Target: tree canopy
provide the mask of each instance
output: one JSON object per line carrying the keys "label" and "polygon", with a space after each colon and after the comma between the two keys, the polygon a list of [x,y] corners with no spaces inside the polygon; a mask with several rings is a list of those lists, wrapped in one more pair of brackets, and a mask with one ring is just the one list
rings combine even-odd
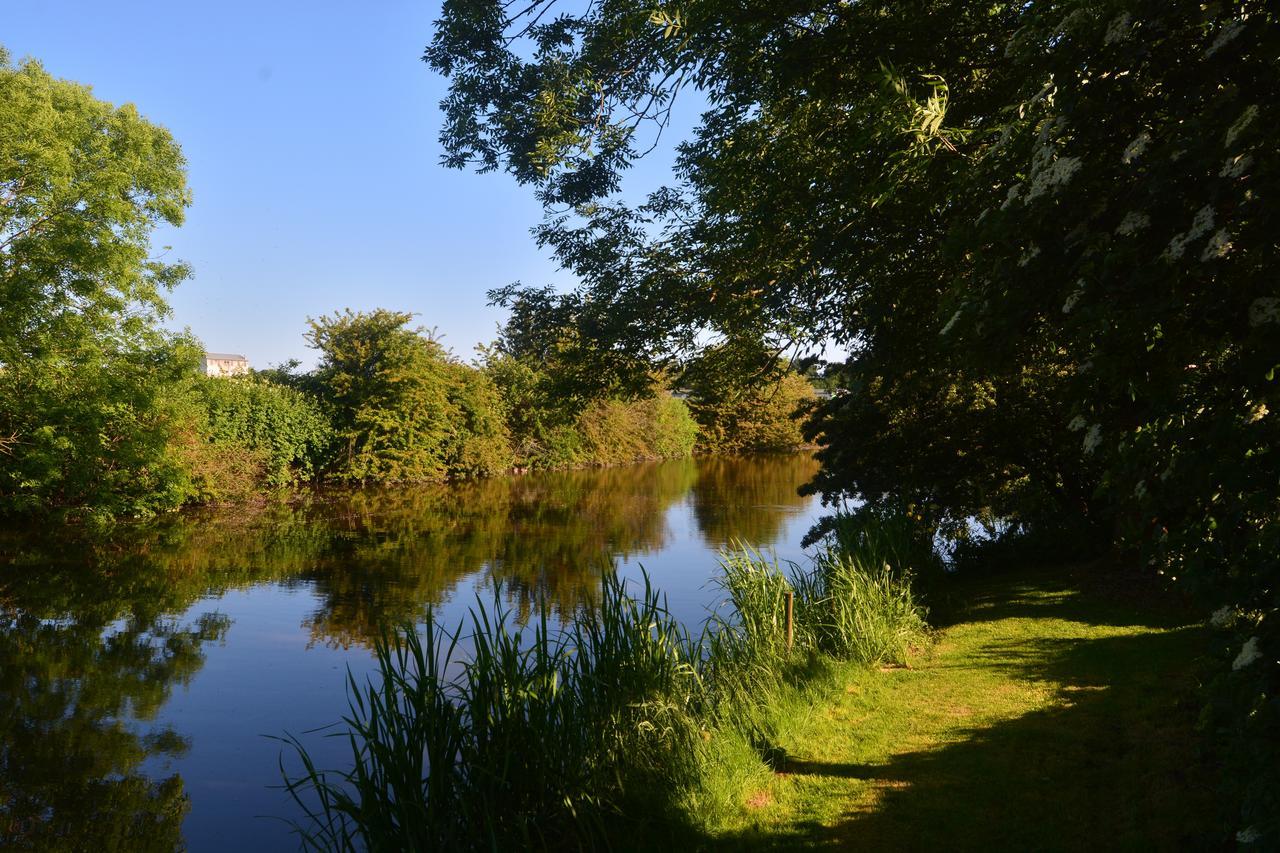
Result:
{"label": "tree canopy", "polygon": [[175,386],[196,367],[194,342],[162,331],[157,322],[166,312],[165,293],[189,274],[186,265],[152,258],[149,235],[159,223],[180,224],[190,200],[181,152],[167,131],[143,118],[132,105],[117,107],[95,98],[87,86],[53,78],[32,60],[13,67],[0,52],[0,463],[0,509],[96,504],[101,512],[143,513],[179,505],[187,495],[186,476],[172,451],[173,430],[181,418]]}
{"label": "tree canopy", "polygon": [[[850,351],[838,392],[809,421],[824,464],[814,486],[827,497],[901,505],[952,537],[965,537],[975,516],[1114,544],[1218,604],[1242,608],[1270,656],[1243,694],[1251,731],[1276,731],[1280,588],[1280,291],[1276,281],[1278,159],[1268,120],[1280,93],[1280,33],[1273,6],[1256,0],[1066,0],[1015,4],[985,0],[745,3],[704,0],[648,5],[627,0],[567,8],[552,1],[447,0],[424,59],[451,80],[442,135],[448,165],[505,170],[535,190],[547,209],[536,235],[582,283],[579,297],[618,324],[639,323],[672,348],[744,332],[777,345],[793,340],[836,341]],[[694,92],[707,104],[696,130],[681,146],[672,182],[638,205],[619,194],[623,175],[667,122],[674,100]]]}

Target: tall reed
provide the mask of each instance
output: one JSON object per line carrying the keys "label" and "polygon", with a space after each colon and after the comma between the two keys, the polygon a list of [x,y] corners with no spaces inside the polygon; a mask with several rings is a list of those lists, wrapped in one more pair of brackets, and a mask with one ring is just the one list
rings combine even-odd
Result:
{"label": "tall reed", "polygon": [[458,656],[460,632],[447,632],[429,612],[422,629],[396,632],[376,643],[377,677],[363,687],[348,676],[350,711],[345,718],[354,766],[339,772],[318,769],[297,737],[284,738],[302,764],[302,775],[292,778],[282,765],[287,790],[308,817],[295,827],[305,848],[332,850],[594,849],[608,847],[608,830],[623,821],[667,818],[683,778],[691,776],[695,725],[688,709],[697,685],[697,671],[688,654],[692,646],[647,581],[634,599],[619,580],[607,579],[598,610],[576,612],[564,631],[551,628],[545,607],[532,627],[515,626],[507,609],[479,604],[469,612],[469,657]]}

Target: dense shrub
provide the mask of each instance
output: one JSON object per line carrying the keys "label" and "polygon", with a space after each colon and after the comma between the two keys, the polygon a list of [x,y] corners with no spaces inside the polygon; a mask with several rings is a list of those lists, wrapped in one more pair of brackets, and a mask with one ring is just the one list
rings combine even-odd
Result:
{"label": "dense shrub", "polygon": [[108,521],[116,516],[144,516],[177,508],[194,494],[192,478],[175,444],[184,431],[194,429],[198,416],[182,392],[195,360],[189,342],[178,340],[132,351],[83,350],[74,358],[45,358],[0,366],[0,511],[18,513],[53,511]]}
{"label": "dense shrub", "polygon": [[334,439],[330,418],[318,400],[300,391],[251,377],[210,377],[195,382],[193,392],[204,413],[204,435],[212,445],[238,447],[261,456],[263,484],[274,488],[312,479],[319,474],[329,457]]}
{"label": "dense shrub", "polygon": [[695,442],[697,426],[683,402],[663,392],[651,396],[631,401],[605,400],[590,404],[578,418],[577,429],[582,437],[581,461],[593,464],[620,464],[650,459],[671,458],[690,455]]}
{"label": "dense shrub", "polygon": [[447,413],[448,433],[443,450],[445,468],[451,477],[485,476],[504,472],[512,467],[513,457],[506,413],[507,405],[490,376],[476,368],[456,362],[450,362],[446,369],[449,382],[447,396],[449,407]]}

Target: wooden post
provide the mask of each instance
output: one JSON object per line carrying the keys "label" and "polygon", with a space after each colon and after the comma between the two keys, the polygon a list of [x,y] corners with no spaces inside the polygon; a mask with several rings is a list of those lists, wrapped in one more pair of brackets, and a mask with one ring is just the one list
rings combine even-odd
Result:
{"label": "wooden post", "polygon": [[788,654],[790,654],[793,644],[794,631],[793,616],[794,592],[788,589],[785,594],[785,618],[786,646]]}

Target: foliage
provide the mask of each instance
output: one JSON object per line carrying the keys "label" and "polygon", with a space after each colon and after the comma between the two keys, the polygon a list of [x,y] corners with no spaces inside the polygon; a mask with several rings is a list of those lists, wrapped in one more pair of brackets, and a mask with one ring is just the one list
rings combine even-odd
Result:
{"label": "foliage", "polygon": [[588,405],[578,417],[577,428],[583,440],[583,458],[594,464],[622,464],[646,460],[687,456],[692,453],[697,433],[697,426],[684,403],[665,392],[631,401],[603,400]]}
{"label": "foliage", "polygon": [[497,386],[486,372],[457,362],[450,362],[446,369],[449,384],[447,392],[449,433],[444,450],[444,464],[452,477],[474,477],[503,473],[512,467],[513,457],[507,423],[506,404]]}
{"label": "foliage", "polygon": [[132,105],[116,107],[94,98],[86,86],[53,78],[35,61],[12,67],[0,51],[0,306],[0,496],[0,513],[81,509],[104,521],[116,514],[146,514],[175,507],[189,496],[190,480],[169,444],[184,417],[176,387],[194,370],[193,342],[161,332],[157,321],[167,312],[163,294],[189,274],[184,264],[166,264],[149,258],[149,234],[157,224],[180,225],[188,199],[182,155],[167,131],[143,119]]}
{"label": "foliage", "polygon": [[448,365],[442,345],[417,330],[406,328],[413,315],[381,309],[368,313],[347,311],[309,320],[308,344],[320,351],[321,359],[314,376],[325,400],[333,407],[335,426],[341,446],[333,475],[342,480],[390,482],[437,481],[445,478],[444,450],[448,435]]}
{"label": "foliage", "polygon": [[815,391],[807,379],[792,370],[774,353],[757,340],[730,339],[719,345],[706,348],[693,359],[682,374],[682,385],[689,390],[689,405],[700,427],[699,444],[701,449],[713,452],[744,452],[794,449],[804,443],[800,417],[815,398]]}
{"label": "foliage", "polygon": [[[1279,373],[1276,215],[1277,165],[1267,119],[1280,86],[1275,10],[1259,0],[1214,3],[1119,0],[1024,4],[858,2],[844,5],[695,2],[677,10],[624,2],[549,12],[553,0],[509,7],[490,0],[447,1],[426,59],[452,81],[442,136],[450,165],[505,169],[536,188],[549,213],[538,235],[585,284],[581,298],[624,322],[660,316],[688,329],[833,339],[851,351],[835,396],[819,407],[807,433],[824,446],[817,489],[826,496],[909,505],[949,537],[964,539],[971,516],[1000,519],[1025,530],[1061,526],[1127,552],[1198,592],[1208,606],[1231,605],[1262,614],[1254,634],[1264,654],[1247,672],[1252,699],[1236,707],[1241,720],[1280,691],[1280,634]],[[613,199],[624,169],[644,150],[643,122],[664,124],[673,97],[696,85],[710,105],[676,165],[680,181],[634,209]],[[1240,834],[1274,847],[1280,818],[1246,804]]]}
{"label": "foliage", "polygon": [[62,355],[12,364],[0,371],[0,428],[11,444],[0,460],[0,505],[6,513],[54,512],[82,515],[104,522],[118,515],[148,515],[176,508],[194,494],[194,483],[176,442],[196,416],[181,391],[193,371],[195,349],[184,339],[156,343],[156,348],[119,351],[80,346],[74,356]]}
{"label": "foliage", "polygon": [[261,455],[261,483],[252,483],[253,487],[280,487],[315,478],[328,460],[333,439],[330,419],[317,400],[303,392],[255,377],[207,377],[194,382],[193,391],[205,419],[201,436],[215,447],[230,447]]}

